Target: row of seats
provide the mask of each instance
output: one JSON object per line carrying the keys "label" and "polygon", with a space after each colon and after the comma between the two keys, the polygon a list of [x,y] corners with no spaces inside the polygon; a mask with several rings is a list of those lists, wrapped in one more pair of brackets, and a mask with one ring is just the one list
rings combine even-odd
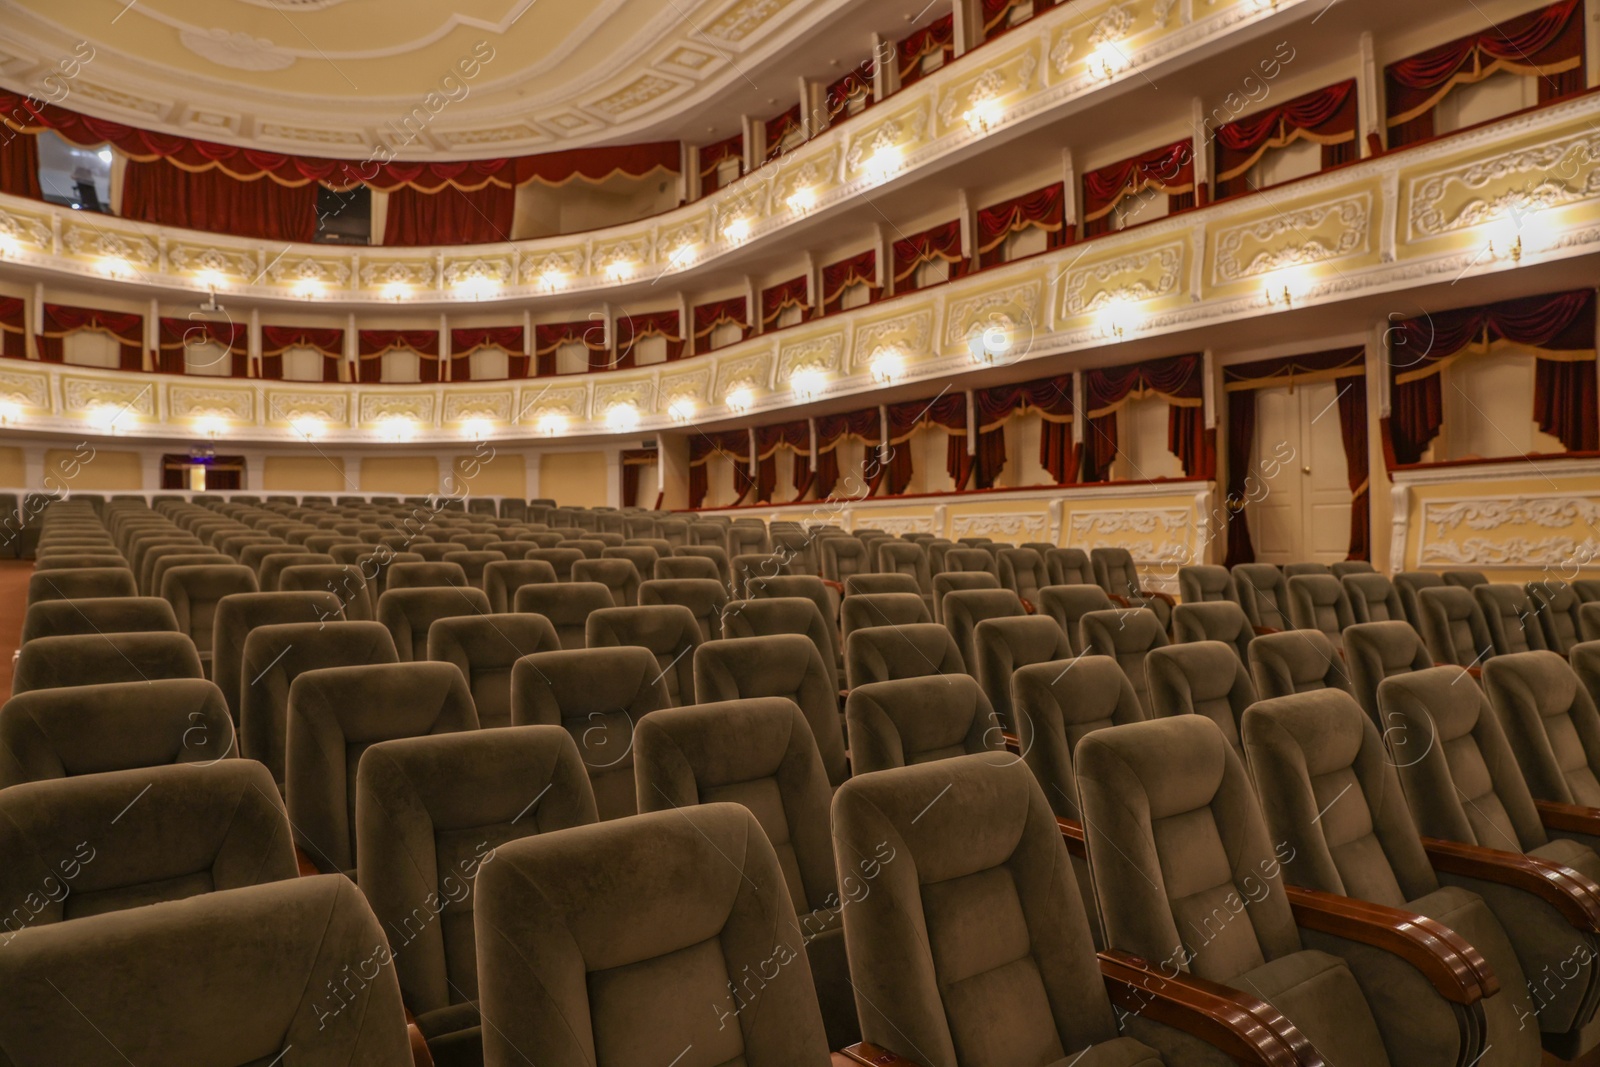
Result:
{"label": "row of seats", "polygon": [[[1208,1063],[1249,1050],[1253,1062],[1460,1062],[1537,1062],[1537,1032],[1505,1024],[1537,1015],[1547,1043],[1571,1042],[1588,1017],[1510,998],[1546,947],[1491,906],[1450,898],[1413,923],[1485,979],[1430,991],[1394,961],[1394,940],[1329,953],[1304,900],[1248,887],[1278,884],[1270,860],[1307,885],[1282,847],[1258,849],[1256,789],[1273,813],[1250,726],[1264,649],[1294,645],[1326,651],[1322,692],[1283,697],[1315,725],[1349,721],[1332,650],[1319,629],[1172,645],[1155,610],[1115,605],[1100,586],[1044,586],[1030,603],[997,581],[946,591],[935,624],[922,591],[898,581],[881,593],[857,574],[839,591],[804,573],[748,576],[738,601],[718,578],[650,578],[720,585],[720,607],[699,617],[684,603],[590,606],[565,646],[553,617],[526,610],[524,592],[546,592],[553,616],[580,582],[540,581],[514,591],[515,613],[491,613],[466,582],[383,589],[377,611],[396,593],[475,602],[467,611],[408,617],[408,657],[388,626],[339,617],[245,627],[237,672],[220,640],[245,593],[218,598],[210,677],[90,689],[63,678],[0,709],[0,741],[29,753],[77,745],[51,783],[18,776],[0,796],[51,785],[98,793],[99,817],[131,798],[132,769],[167,762],[210,764],[232,744],[226,685],[237,685],[240,709],[256,682],[249,645],[269,629],[309,628],[279,649],[278,663],[364,635],[388,635],[395,662],[301,669],[286,684],[288,821],[260,820],[273,835],[291,822],[303,866],[353,873],[386,932],[401,990],[438,1062],[552,1062],[635,1062],[630,1053],[701,1045],[709,1062],[809,1063],[859,1036],[919,1063]],[[206,890],[190,880],[168,889],[143,878],[125,903],[111,886],[101,911]],[[434,638],[469,623],[464,668],[433,652]],[[504,690],[507,723],[544,723],[485,730],[484,696]],[[522,652],[500,629],[519,617],[541,632],[539,646]],[[1537,692],[1572,674],[1564,661],[1540,652]],[[471,649],[512,645],[491,681]],[[1171,617],[1180,630],[1192,608],[1231,617],[1241,606],[1183,603]],[[1529,656],[1507,656],[1482,681],[1526,673]],[[1129,875],[1160,885],[1174,877],[1196,891],[1146,895]],[[1380,697],[1437,673],[1427,666],[1380,684]],[[1067,626],[1062,601],[1083,591],[1099,598]],[[212,895],[243,893],[234,856]],[[1216,875],[1218,858],[1249,922],[1239,923]],[[1332,846],[1364,875],[1373,849]],[[1403,902],[1437,893],[1407,869]],[[772,979],[776,928],[796,934]],[[1302,836],[1350,829],[1324,812]],[[1383,740],[1357,707],[1361,747],[1369,730],[1385,767]],[[194,777],[250,761],[168,769]],[[696,1022],[707,987],[719,1026]],[[1575,684],[1566,714],[1580,719],[1585,692]],[[1145,634],[1143,654],[1126,652],[1128,631]],[[1167,975],[1174,947],[1196,955]],[[1222,1018],[1276,1021],[1228,1030]],[[254,794],[281,804],[257,772]],[[260,816],[234,792],[229,810]],[[1186,1017],[1205,996],[1213,1014]],[[1189,929],[1219,931],[1194,946]],[[1407,996],[1375,996],[1387,981]]]}

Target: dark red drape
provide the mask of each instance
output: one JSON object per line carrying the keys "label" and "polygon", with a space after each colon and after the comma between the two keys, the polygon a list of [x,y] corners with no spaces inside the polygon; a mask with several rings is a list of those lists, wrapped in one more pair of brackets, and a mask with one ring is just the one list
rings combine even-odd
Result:
{"label": "dark red drape", "polygon": [[448,187],[436,193],[421,192],[408,186],[389,192],[384,241],[385,246],[491,243],[510,240],[516,192],[513,188],[490,184],[471,192]]}
{"label": "dark red drape", "polygon": [[262,325],[262,354],[260,375],[264,379],[281,380],[283,376],[283,353],[293,348],[307,348],[319,351],[323,356],[323,382],[336,382],[340,380],[340,367],[343,360],[344,330],[337,328],[311,328],[288,326]]}
{"label": "dark red drape", "polygon": [[143,370],[144,359],[144,318],[139,314],[115,312],[46,303],[43,307],[43,332],[35,339],[40,361],[58,363],[64,362],[64,338],[69,334],[82,330],[96,330],[113,336],[119,344],[120,354],[119,369],[131,371]]}
{"label": "dark red drape", "polygon": [[[1440,376],[1443,361],[1473,344],[1503,341],[1582,359],[1536,359],[1536,364],[1569,363],[1573,371],[1536,370],[1535,418],[1571,450],[1591,450],[1594,439],[1593,408],[1566,407],[1567,399],[1559,393],[1563,378],[1571,377],[1573,389],[1593,393],[1595,369],[1595,290],[1584,289],[1428,314],[1393,324],[1388,331],[1391,374],[1391,413],[1383,432],[1392,464],[1417,464],[1444,423]],[[1541,379],[1547,383],[1544,392],[1537,388]]]}
{"label": "dark red drape", "polygon": [[769,161],[783,153],[782,141],[792,133],[802,129],[801,109],[798,103],[793,107],[765,122],[765,156]]}
{"label": "dark red drape", "polygon": [[26,337],[27,333],[26,306],[22,298],[0,296],[0,356],[11,359],[27,359]]}
{"label": "dark red drape", "polygon": [[[1083,215],[1086,235],[1110,232],[1114,209],[1121,201],[1150,189],[1175,197],[1194,192],[1194,150],[1191,140],[1183,140],[1085,174],[1083,178]],[[1169,206],[1175,209],[1181,204],[1174,203]]]}
{"label": "dark red drape", "polygon": [[632,313],[619,316],[615,323],[618,357],[616,365],[619,369],[637,366],[635,346],[638,341],[653,337],[665,338],[667,362],[672,362],[684,357],[685,340],[681,333],[678,310],[670,310],[648,313]]}
{"label": "dark red drape", "polygon": [[761,292],[762,329],[770,329],[785,310],[790,307],[799,307],[802,311],[802,322],[807,317],[805,313],[811,309],[807,298],[808,278],[803,275],[766,289]]}
{"label": "dark red drape", "polygon": [[529,359],[525,351],[523,328],[519,325],[514,326],[455,328],[451,329],[451,381],[472,381],[471,355],[482,348],[498,348],[508,354],[508,379],[527,378]]}
{"label": "dark red drape", "polygon": [[1370,560],[1370,497],[1368,431],[1368,414],[1364,376],[1338,381],[1338,406],[1341,434],[1347,466],[1348,483],[1352,496],[1350,540],[1347,558],[1353,560]]}
{"label": "dark red drape", "polygon": [[842,120],[849,108],[851,102],[859,98],[864,98],[866,107],[872,106],[872,79],[858,70],[852,70],[828,86],[825,91],[825,105],[830,125]]}
{"label": "dark red drape", "polygon": [[920,233],[894,242],[892,247],[893,279],[896,294],[915,291],[917,287],[915,271],[922,264],[939,258],[950,263],[949,275],[952,279],[965,274],[966,260],[962,251],[959,219],[934,227]]}
{"label": "dark red drape", "polygon": [[623,507],[636,506],[639,493],[640,475],[642,468],[656,465],[658,461],[657,452],[653,449],[629,449],[621,451],[621,484]]}
{"label": "dark red drape", "polygon": [[1230,567],[1242,563],[1254,563],[1255,557],[1246,508],[1249,476],[1252,460],[1257,407],[1255,390],[1240,390],[1228,393],[1228,459],[1226,481],[1224,489],[1224,507],[1228,522],[1225,564]]}
{"label": "dark red drape", "polygon": [[1296,98],[1278,106],[1218,127],[1215,132],[1216,195],[1218,199],[1249,190],[1247,171],[1270,149],[1284,147],[1301,138],[1323,145],[1322,166],[1326,168],[1354,157],[1343,147],[1353,145],[1356,137],[1358,116],[1356,81],[1352,79]]}
{"label": "dark red drape", "polygon": [[978,211],[976,218],[980,268],[1003,262],[1003,242],[1013,233],[1035,227],[1047,232],[1047,248],[1058,248],[1065,244],[1064,209],[1064,185],[1060,182]]}
{"label": "dark red drape", "polygon": [[32,133],[20,132],[0,124],[0,193],[40,200],[43,196],[38,176],[39,164],[36,135]]}
{"label": "dark red drape", "polygon": [[535,324],[534,355],[536,359],[535,375],[543,377],[557,374],[557,350],[567,344],[583,344],[588,352],[587,371],[603,370],[611,366],[611,354],[605,343],[605,325],[599,318],[561,323]]}
{"label": "dark red drape", "polygon": [[904,88],[921,79],[924,75],[922,63],[927,55],[942,51],[946,64],[954,58],[953,15],[947,14],[899,41],[896,46],[900,87]]}
{"label": "dark red drape", "polygon": [[830,499],[835,491],[841,473],[838,464],[837,447],[846,437],[862,440],[868,447],[863,471],[868,497],[875,494],[884,476],[884,467],[876,451],[881,439],[881,424],[877,407],[852,412],[818,417],[816,421],[818,458],[815,482],[817,499]]}
{"label": "dark red drape", "polygon": [[362,329],[358,331],[359,382],[373,383],[382,381],[382,356],[389,351],[403,350],[415,352],[419,357],[419,379],[424,382],[437,382],[441,379],[440,366],[439,332],[431,330]]}
{"label": "dark red drape", "polygon": [[803,499],[811,486],[812,476],[810,461],[810,425],[808,419],[799,421],[756,428],[757,470],[755,502],[765,503],[772,501],[777,479],[776,452],[786,449],[794,453],[793,480],[796,500]]}
{"label": "dark red drape", "polygon": [[743,149],[743,136],[741,132],[725,140],[699,148],[700,187],[702,196],[708,195],[720,188],[719,169],[723,161],[729,159],[740,159],[742,171]]}
{"label": "dark red drape", "polygon": [[1202,400],[1204,391],[1204,358],[1199,353],[1165,358],[1120,367],[1089,370],[1085,380],[1085,397],[1090,420],[1086,430],[1086,481],[1106,481],[1118,448],[1116,409],[1129,397],[1152,393],[1165,397],[1169,403],[1169,449],[1181,460],[1186,476],[1197,478],[1213,478],[1215,461],[1214,434],[1205,428]]}
{"label": "dark red drape", "polygon": [[159,348],[155,356],[154,370],[163,373],[186,374],[186,354],[190,347],[210,343],[219,345],[227,350],[231,376],[241,378],[249,376],[248,347],[248,326],[243,323],[194,319],[178,319],[162,317],[159,321]]}
{"label": "dark red drape", "polygon": [[1075,415],[1073,378],[1070,373],[1012,385],[976,391],[975,398],[979,420],[977,488],[991,488],[1008,460],[1003,429],[1011,414],[1033,411],[1041,416],[1040,463],[1059,486],[1077,482],[1079,463],[1078,447],[1072,438],[1072,421]]}
{"label": "dark red drape", "polygon": [[881,296],[882,290],[876,283],[876,250],[869,250],[822,268],[822,305],[824,314],[831,314],[840,311],[843,297],[846,290],[857,283],[867,285],[869,294],[868,303],[874,302]]}
{"label": "dark red drape", "polygon": [[1548,7],[1513,18],[1481,32],[1459,38],[1385,67],[1387,122],[1391,149],[1433,136],[1433,107],[1457,85],[1473,83],[1501,70],[1540,78],[1539,94],[1541,103],[1584,89],[1584,33],[1581,0],[1563,0]]}
{"label": "dark red drape", "polygon": [[734,505],[744,501],[755,488],[755,480],[749,471],[750,451],[749,432],[742,428],[716,433],[706,433],[691,439],[689,452],[690,472],[690,507],[701,507],[708,489],[707,466],[713,454],[725,456],[732,462],[735,495]]}
{"label": "dark red drape", "polygon": [[263,177],[244,182],[219,169],[191,172],[162,159],[149,162],[130,161],[126,168],[121,206],[123,217],[157,224],[261,239],[310,242],[317,233],[317,185],[310,183],[290,187]]}
{"label": "dark red drape", "polygon": [[729,323],[738,325],[741,329],[741,340],[750,336],[750,321],[748,315],[746,298],[741,296],[694,307],[692,311],[695,347],[695,351],[707,351],[711,334],[718,326]]}

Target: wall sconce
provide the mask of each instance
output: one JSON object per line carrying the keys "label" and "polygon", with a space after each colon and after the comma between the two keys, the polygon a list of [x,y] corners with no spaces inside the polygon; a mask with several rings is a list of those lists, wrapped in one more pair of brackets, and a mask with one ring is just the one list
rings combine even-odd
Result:
{"label": "wall sconce", "polygon": [[1275,293],[1273,286],[1269,283],[1264,286],[1266,301],[1269,306],[1281,306],[1287,310],[1293,306],[1293,296],[1289,287],[1285,284],[1279,292]]}
{"label": "wall sconce", "polygon": [[383,286],[381,292],[385,299],[398,301],[407,298],[411,293],[411,287],[404,282],[392,281]]}
{"label": "wall sconce", "polygon": [[786,199],[786,203],[792,212],[798,215],[802,215],[813,209],[816,203],[816,193],[811,187],[802,187],[794,192]]}
{"label": "wall sconce", "polygon": [[293,296],[304,299],[314,299],[323,295],[323,282],[313,279],[301,279],[292,284],[291,291]]}
{"label": "wall sconce", "polygon": [[674,423],[681,425],[690,423],[694,418],[696,411],[696,405],[693,399],[685,397],[680,397],[672,401],[668,407],[668,414]]}
{"label": "wall sconce", "polygon": [[21,243],[14,237],[8,234],[0,234],[0,258],[14,257],[21,252]]}
{"label": "wall sconce", "polygon": [[1093,76],[1109,81],[1129,66],[1127,56],[1112,42],[1107,41],[1098,46],[1088,59],[1088,69]]}
{"label": "wall sconce", "polygon": [[1099,315],[1099,325],[1103,336],[1109,339],[1122,340],[1127,332],[1135,328],[1131,305],[1126,300],[1113,300],[1102,309]]}
{"label": "wall sconce", "polygon": [[905,376],[905,360],[899,349],[894,347],[884,347],[876,351],[869,366],[869,371],[873,381],[882,384],[889,384]]}
{"label": "wall sconce", "polygon": [[475,274],[463,278],[455,283],[454,287],[456,291],[473,300],[482,300],[493,296],[500,288],[499,282],[495,279],[479,274]]}
{"label": "wall sconce", "polygon": [[226,430],[228,424],[225,418],[214,415],[208,415],[195,420],[195,427],[197,431],[214,441]]}
{"label": "wall sconce", "polygon": [[472,440],[481,442],[489,436],[493,429],[493,423],[488,417],[476,416],[465,419],[462,424],[462,431]]}
{"label": "wall sconce", "polygon": [[725,403],[729,410],[737,414],[741,414],[749,410],[754,401],[753,391],[747,386],[738,386],[729,392],[725,399]]}
{"label": "wall sconce", "polygon": [[20,422],[22,414],[22,407],[18,402],[12,399],[2,399],[0,403],[0,426],[10,426]]}
{"label": "wall sconce", "polygon": [[991,96],[986,96],[976,102],[962,115],[973,134],[986,134],[1002,120],[1005,111],[999,100]]}
{"label": "wall sconce", "polygon": [[747,240],[750,234],[750,225],[747,219],[741,218],[736,218],[725,227],[723,233],[725,238],[732,244],[740,244]]}
{"label": "wall sconce", "polygon": [[123,413],[122,409],[115,405],[103,403],[98,403],[90,406],[86,413],[89,422],[102,433],[109,435],[115,435],[117,431],[117,425]]}
{"label": "wall sconce", "polygon": [[1517,234],[1508,251],[1503,256],[1496,251],[1495,244],[1492,238],[1488,244],[1488,254],[1491,259],[1508,258],[1520,265],[1524,252],[1522,235]]}
{"label": "wall sconce", "polygon": [[294,433],[309,442],[322,437],[325,431],[325,424],[322,419],[312,416],[297,416],[289,420],[289,426]]}
{"label": "wall sconce", "polygon": [[605,424],[608,430],[615,433],[632,433],[638,429],[640,422],[640,415],[638,410],[632,403],[619,403],[609,408],[605,415]]}
{"label": "wall sconce", "polygon": [[536,431],[543,436],[552,437],[564,432],[568,423],[567,416],[555,413],[547,413],[539,416],[536,423]]}
{"label": "wall sconce", "polygon": [[102,270],[107,276],[118,279],[124,279],[131,278],[134,273],[132,266],[125,258],[117,256],[110,256],[102,260],[100,264]]}
{"label": "wall sconce", "polygon": [[668,261],[669,266],[674,269],[682,269],[691,264],[695,256],[695,247],[691,244],[684,244],[677,247],[670,255]]}
{"label": "wall sconce", "polygon": [[565,288],[567,284],[567,276],[564,272],[557,270],[548,270],[540,274],[539,279],[540,285],[548,292],[555,292]]}
{"label": "wall sconce", "polygon": [[789,380],[791,392],[798,400],[807,401],[816,399],[826,389],[827,377],[825,372],[816,368],[802,368],[792,373]]}
{"label": "wall sconce", "polygon": [[867,161],[865,167],[866,175],[875,183],[880,183],[892,177],[903,166],[904,152],[899,146],[890,145],[878,149]]}
{"label": "wall sconce", "polygon": [[409,441],[414,437],[416,428],[415,423],[412,419],[402,416],[390,416],[379,421],[377,425],[378,432],[383,439],[392,442],[402,442]]}
{"label": "wall sconce", "polygon": [[608,279],[615,283],[625,282],[632,278],[634,271],[633,263],[623,260],[617,260],[608,265],[606,272]]}

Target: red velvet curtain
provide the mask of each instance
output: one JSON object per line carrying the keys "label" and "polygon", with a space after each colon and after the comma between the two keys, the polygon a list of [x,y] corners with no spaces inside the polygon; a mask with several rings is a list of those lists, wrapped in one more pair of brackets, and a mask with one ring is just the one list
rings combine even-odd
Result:
{"label": "red velvet curtain", "polygon": [[1257,408],[1255,391],[1243,389],[1228,393],[1228,461],[1223,505],[1228,520],[1225,565],[1231,568],[1237,564],[1254,562],[1255,556],[1246,508],[1253,449]]}
{"label": "red velvet curtain", "polygon": [[708,345],[711,334],[718,326],[729,323],[738,325],[741,329],[741,339],[750,337],[750,329],[746,297],[737,297],[694,307],[692,311],[695,347],[695,351],[709,351]]}
{"label": "red velvet curtain", "polygon": [[64,337],[79,330],[95,330],[109,334],[118,341],[120,352],[119,370],[141,371],[144,364],[144,318],[139,314],[115,312],[45,303],[43,307],[43,331],[36,339],[36,346],[41,362],[64,363]]}
{"label": "red velvet curtain", "polygon": [[36,135],[32,133],[20,132],[0,124],[0,193],[40,200],[43,196],[38,176],[39,164]]}
{"label": "red velvet curtain", "polygon": [[689,440],[688,505],[689,509],[700,509],[703,505],[708,489],[707,461],[712,448],[711,440],[703,436],[696,436]]}
{"label": "red velvet curtain", "polygon": [[583,344],[588,352],[587,371],[603,370],[611,366],[611,355],[606,345],[604,324],[596,319],[535,325],[534,355],[536,359],[535,374],[540,377],[557,375],[557,350],[567,344]]}
{"label": "red velvet curtain", "polygon": [[701,147],[699,151],[699,163],[701,196],[708,195],[720,189],[719,169],[723,161],[729,159],[737,159],[741,161],[741,171],[743,155],[743,136],[741,132],[720,142]]}
{"label": "red velvet curtain", "polygon": [[922,264],[939,258],[950,263],[949,275],[952,279],[965,274],[966,259],[962,251],[959,219],[894,242],[892,247],[893,277],[895,294],[910,292],[917,290],[916,269]]}
{"label": "red velvet curtain", "polygon": [[925,56],[942,51],[946,64],[954,58],[953,15],[947,14],[897,42],[898,72],[901,89],[907,87],[920,80],[924,75],[922,66]]}
{"label": "red velvet curtain", "polygon": [[1129,398],[1152,393],[1167,398],[1169,405],[1169,449],[1180,459],[1187,477],[1210,478],[1215,474],[1214,435],[1205,429],[1202,400],[1204,391],[1204,360],[1202,354],[1189,354],[1118,367],[1089,370],[1085,380],[1086,405],[1090,419],[1087,429],[1085,481],[1105,482],[1118,449],[1116,410]]}
{"label": "red velvet curtain", "polygon": [[865,107],[872,106],[872,79],[858,70],[852,70],[826,87],[824,99],[830,126],[842,120],[841,116],[845,116],[852,101],[865,97]]}
{"label": "red velvet curtain", "polygon": [[323,356],[323,382],[336,382],[340,381],[340,367],[343,360],[343,330],[338,328],[309,328],[290,326],[262,325],[262,354],[260,374],[263,379],[281,380],[283,376],[283,353],[292,348],[307,348],[319,351]]}
{"label": "red velvet curtain", "polygon": [[762,325],[764,330],[771,329],[785,309],[798,306],[802,311],[801,322],[805,319],[810,306],[807,300],[808,278],[803,275],[766,289],[761,292]]}
{"label": "red velvet curtain", "polygon": [[1064,224],[1064,185],[1060,182],[978,211],[976,218],[980,268],[1004,262],[1004,241],[1012,234],[1034,226],[1047,234],[1047,248],[1060,248],[1067,242]]}
{"label": "red velvet curtain", "polygon": [[885,470],[886,495],[893,496],[902,495],[906,490],[914,474],[914,456],[908,442],[916,431],[928,421],[929,401],[920,400],[888,405],[889,450]]}
{"label": "red velvet curtain", "polygon": [[498,348],[508,354],[508,379],[527,378],[529,358],[524,349],[524,336],[522,326],[455,328],[451,329],[451,381],[471,381],[471,355],[482,348]]}
{"label": "red velvet curtain", "polygon": [[[923,410],[921,423],[940,427],[947,431],[946,470],[953,482],[955,491],[962,491],[967,488],[975,472],[973,457],[968,452],[968,427],[967,394],[963,391],[947,391],[933,400],[919,405]],[[895,421],[895,412],[892,406],[890,411],[891,427]],[[911,475],[908,468],[907,481]]]}
{"label": "red velvet curtain", "polygon": [[770,160],[781,155],[784,150],[782,146],[783,140],[792,133],[802,130],[801,109],[798,103],[793,107],[765,122],[765,159]]}
{"label": "red velvet curtain", "polygon": [[[1595,290],[1585,289],[1428,314],[1396,323],[1388,330],[1391,374],[1391,414],[1383,431],[1391,465],[1417,464],[1444,423],[1440,375],[1446,360],[1470,346],[1504,341],[1549,353],[1550,358],[1537,358],[1535,413],[1544,431],[1559,437],[1570,451],[1591,451],[1595,443],[1594,406],[1582,407],[1584,396],[1595,396]],[[1567,370],[1545,369],[1547,364],[1565,364]]]}
{"label": "red velvet curtain", "polygon": [[1182,140],[1085,174],[1083,180],[1084,200],[1082,209],[1086,236],[1111,231],[1114,208],[1123,200],[1152,188],[1175,199],[1168,206],[1173,210],[1192,205],[1192,199],[1179,202],[1178,198],[1194,192],[1194,149],[1191,140]]}
{"label": "red velvet curtain", "polygon": [[1563,0],[1551,6],[1513,18],[1482,32],[1468,35],[1385,67],[1387,122],[1391,149],[1433,136],[1433,108],[1457,85],[1474,83],[1502,70],[1540,78],[1539,95],[1541,103],[1584,90],[1584,33],[1581,0]]}
{"label": "red velvet curtain", "polygon": [[877,302],[883,290],[876,283],[876,250],[868,250],[853,257],[822,267],[822,305],[824,314],[831,314],[842,310],[842,300],[846,290],[857,283],[867,285],[869,294],[868,303]]}
{"label": "red velvet curtain", "polygon": [[637,506],[641,470],[645,467],[655,466],[659,460],[655,449],[628,449],[621,452],[621,484],[623,507]]}
{"label": "red velvet curtain", "polygon": [[665,338],[667,362],[680,360],[684,356],[685,340],[680,331],[679,312],[674,310],[649,313],[624,314],[616,319],[615,327],[618,356],[616,365],[619,369],[637,366],[635,346],[637,342],[653,337]]}
{"label": "red velvet curtain", "polygon": [[840,477],[837,452],[838,445],[848,437],[863,441],[869,447],[863,472],[866,477],[867,496],[874,495],[884,475],[884,468],[874,451],[881,441],[881,427],[878,408],[870,408],[842,414],[820,416],[816,419],[818,460],[815,483],[817,499],[831,499]]}
{"label": "red velvet curtain", "polygon": [[1003,430],[1005,422],[1015,413],[1036,412],[1041,416],[1040,463],[1059,485],[1076,484],[1080,462],[1077,445],[1072,439],[1072,421],[1075,416],[1073,377],[1070,373],[1011,385],[976,391],[975,396],[979,419],[977,488],[991,488],[1008,459]]}
{"label": "red velvet curtain", "polygon": [[271,240],[310,242],[317,233],[317,185],[312,182],[290,187],[263,177],[250,181],[239,180],[219,169],[188,171],[163,158],[148,162],[129,161],[125,172],[121,212],[124,217],[161,225]]}
{"label": "red velvet curtain", "polygon": [[1249,191],[1248,172],[1269,149],[1285,147],[1302,138],[1321,145],[1323,169],[1351,159],[1357,131],[1358,115],[1356,81],[1352,79],[1294,99],[1251,116],[1218,127],[1215,132],[1216,195],[1217,199]]}
{"label": "red velvet curtain", "polygon": [[812,474],[810,463],[810,425],[808,419],[799,421],[756,428],[757,470],[755,502],[771,503],[776,486],[777,476],[776,456],[779,451],[787,449],[793,453],[793,480],[796,500],[803,499],[811,486]]}
{"label": "red velvet curtain", "polygon": [[1370,560],[1370,490],[1368,436],[1368,414],[1366,398],[1365,376],[1339,381],[1337,399],[1342,441],[1347,464],[1348,485],[1352,494],[1350,539],[1347,558],[1353,560]]}
{"label": "red velvet curtain", "polygon": [[743,502],[755,487],[755,481],[749,471],[750,451],[749,432],[740,428],[721,432],[705,433],[691,439],[689,452],[690,474],[689,494],[691,508],[701,507],[708,489],[707,466],[713,454],[725,456],[732,462],[736,497],[732,506]]}
{"label": "red velvet curtain", "polygon": [[430,330],[362,329],[358,331],[359,382],[368,383],[382,382],[382,356],[389,351],[404,350],[415,352],[419,357],[419,378],[424,382],[438,382],[440,378],[439,331]]}
{"label": "red velvet curtain", "polygon": [[510,240],[516,192],[513,188],[490,184],[471,192],[448,187],[436,193],[420,192],[410,186],[389,192],[384,240],[385,246],[403,246],[492,243]]}
{"label": "red velvet curtain", "polygon": [[27,333],[26,306],[23,298],[0,296],[0,356],[11,359],[27,359],[26,337]]}
{"label": "red velvet curtain", "polygon": [[159,347],[155,357],[153,370],[161,373],[186,374],[187,351],[190,347],[209,343],[222,346],[228,353],[231,377],[241,378],[249,376],[248,343],[248,328],[246,324],[227,321],[220,322],[195,319],[178,319],[162,317],[159,321]]}

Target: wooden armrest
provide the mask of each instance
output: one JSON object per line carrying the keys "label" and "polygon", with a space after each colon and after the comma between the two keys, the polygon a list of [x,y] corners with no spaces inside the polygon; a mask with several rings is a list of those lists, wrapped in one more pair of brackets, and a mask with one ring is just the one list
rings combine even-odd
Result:
{"label": "wooden armrest", "polygon": [[315,876],[321,873],[318,867],[305,851],[299,846],[295,844],[294,849],[298,876]]}
{"label": "wooden armrest", "polygon": [[844,586],[842,582],[835,581],[826,579],[822,579],[822,583],[826,587],[834,590],[843,596],[844,591]]}
{"label": "wooden armrest", "polygon": [[433,1067],[434,1062],[425,1039],[410,1010],[406,1007],[405,1012],[407,1031],[412,1057],[413,1067]]}
{"label": "wooden armrest", "polygon": [[1072,820],[1056,817],[1057,824],[1069,853],[1080,858],[1087,859],[1087,853],[1084,830],[1080,824]]}
{"label": "wooden armrest", "polygon": [[1126,608],[1130,606],[1128,598],[1117,594],[1108,594],[1108,598],[1114,605]]}
{"label": "wooden armrest", "polygon": [[1294,886],[1284,886],[1298,926],[1377,948],[1409,963],[1424,975],[1443,998],[1455,1004],[1470,1005],[1499,991],[1499,982],[1482,954],[1450,928],[1430,918],[1388,906]]}
{"label": "wooden armrest", "polygon": [[1565,803],[1535,800],[1534,804],[1546,829],[1569,833],[1578,833],[1600,837],[1600,809]]}
{"label": "wooden armrest", "polygon": [[1019,598],[1021,604],[1024,610],[1027,615],[1033,615],[1037,613],[1037,608],[1031,601],[1025,598]]}
{"label": "wooden armrest", "polygon": [[1165,592],[1145,590],[1140,590],[1139,595],[1147,599],[1158,599],[1166,602],[1171,606],[1176,606],[1177,602],[1176,598],[1172,595]]}
{"label": "wooden armrest", "polygon": [[915,1060],[909,1060],[899,1054],[863,1041],[833,1055],[833,1067],[851,1067],[855,1064],[864,1064],[868,1067],[923,1067]]}
{"label": "wooden armrest", "polygon": [[1020,738],[1015,734],[1010,732],[1002,731],[1002,737],[1007,751],[1014,755],[1022,755]]}
{"label": "wooden armrest", "polygon": [[1113,949],[1098,953],[1102,976],[1112,1003],[1125,1011],[1177,1029],[1208,1043],[1241,1064],[1263,1067],[1325,1067],[1325,1062],[1307,1039],[1270,1004],[1248,993],[1185,973],[1170,964],[1159,970],[1142,958]]}
{"label": "wooden armrest", "polygon": [[1256,625],[1252,627],[1256,636],[1261,636],[1275,634],[1283,632],[1279,630],[1271,627]]}
{"label": "wooden armrest", "polygon": [[1437,871],[1494,882],[1533,894],[1552,906],[1575,928],[1586,932],[1600,934],[1600,887],[1580,873],[1541,858],[1424,836],[1422,840],[1432,867]]}

